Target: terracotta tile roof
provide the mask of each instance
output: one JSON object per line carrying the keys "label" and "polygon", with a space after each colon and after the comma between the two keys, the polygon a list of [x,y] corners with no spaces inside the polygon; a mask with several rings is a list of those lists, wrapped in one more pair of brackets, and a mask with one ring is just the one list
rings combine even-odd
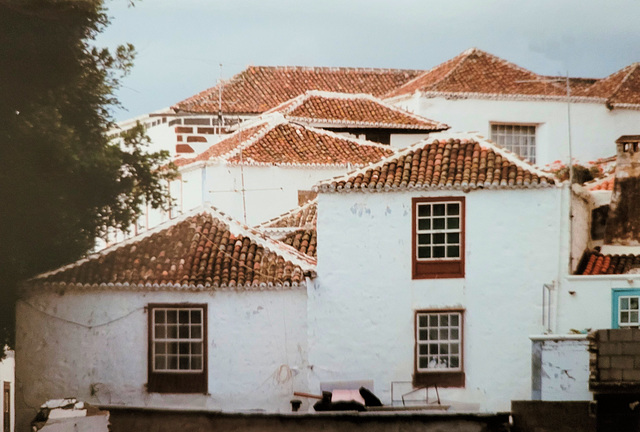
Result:
{"label": "terracotta tile roof", "polygon": [[301,286],[305,284],[305,275],[314,275],[315,260],[278,241],[273,240],[254,230],[246,227],[210,208],[195,211],[189,215],[172,221],[142,235],[104,250],[99,253],[57,270],[39,276],[26,283],[33,286],[60,286],[86,288],[109,288],[132,289],[136,287],[144,289],[153,288],[204,290],[223,288],[253,289],[265,287]]}
{"label": "terracotta tile roof", "polygon": [[566,90],[562,83],[544,82],[545,77],[520,67],[514,64],[478,49],[472,48],[424,73],[405,84],[388,93],[385,97],[391,97],[413,93],[417,91],[428,93],[444,94],[449,93],[483,94],[502,95],[527,95],[566,96]]}
{"label": "terracotta tile roof", "polygon": [[317,199],[314,199],[279,216],[263,223],[256,227],[257,229],[268,228],[299,228],[315,226],[317,221]]}
{"label": "terracotta tile roof", "polygon": [[549,174],[521,160],[517,156],[482,138],[473,134],[445,133],[438,134],[404,149],[396,154],[381,161],[343,176],[321,182],[315,188],[321,192],[332,192],[361,190],[366,191],[379,191],[413,189],[459,189],[463,190],[482,188],[521,188],[544,187],[556,184],[554,178]]}
{"label": "terracotta tile roof", "polygon": [[294,99],[290,100],[268,112],[280,112],[287,118],[294,121],[314,125],[319,123],[333,125],[345,125],[351,127],[366,127],[419,130],[431,132],[444,130],[450,127],[445,124],[436,122],[414,114],[369,95],[363,94],[352,94],[317,91],[309,91]]}
{"label": "terracotta tile roof", "polygon": [[[319,90],[349,93],[364,93],[381,96],[405,83],[418,75],[422,71],[389,69],[341,68],[311,67],[287,67],[249,66],[246,70],[236,75],[223,85],[222,94],[222,112],[229,114],[259,114],[303,93],[308,90]],[[217,85],[176,104],[173,108],[179,111],[206,113],[217,113],[219,92]]]}
{"label": "terracotta tile roof", "polygon": [[584,185],[589,191],[597,191],[601,190],[606,191],[612,191],[615,183],[615,176],[616,175],[612,174],[607,176],[600,179],[595,180]]}
{"label": "terracotta tile roof", "polygon": [[188,159],[178,159],[174,164],[181,166],[197,162],[216,160],[225,161],[232,164],[306,166],[361,166],[378,161],[384,157],[395,154],[395,150],[388,146],[357,139],[349,138],[326,131],[291,123],[278,113],[274,113],[252,123],[243,126],[237,131],[196,157]]}
{"label": "terracotta tile roof", "polygon": [[606,98],[606,103],[608,107],[624,107],[630,105],[640,105],[640,63],[634,63],[618,71],[607,77],[600,80],[585,91],[584,95],[586,96]]}
{"label": "terracotta tile roof", "polygon": [[584,255],[578,268],[575,274],[580,275],[600,275],[625,274],[634,269],[640,268],[640,255],[604,255],[596,251],[587,250]]}
{"label": "terracotta tile roof", "polygon": [[[592,78],[569,77],[570,94],[573,96],[584,96],[587,90],[600,79]],[[559,85],[566,86],[566,76],[543,76],[542,79],[547,80],[557,80]]]}
{"label": "terracotta tile roof", "polygon": [[286,244],[291,246],[300,252],[310,256],[316,259],[317,253],[317,232],[315,228],[303,229],[297,230],[286,235],[281,241]]}

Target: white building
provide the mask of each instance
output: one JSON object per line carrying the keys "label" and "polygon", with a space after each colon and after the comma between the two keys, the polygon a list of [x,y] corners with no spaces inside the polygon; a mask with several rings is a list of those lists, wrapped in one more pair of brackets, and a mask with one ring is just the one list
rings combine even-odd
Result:
{"label": "white building", "polygon": [[318,276],[314,290],[308,292],[309,362],[318,376],[309,383],[312,388],[317,382],[343,380],[373,380],[377,393],[386,402],[415,387],[438,385],[440,398],[453,405],[485,410],[508,410],[510,401],[531,398],[531,335],[544,333],[542,286],[558,281],[569,241],[561,226],[562,209],[568,196],[568,188],[560,186],[548,175],[482,138],[466,134],[441,134],[407,148],[375,164],[318,185]]}
{"label": "white building", "polygon": [[0,360],[0,405],[2,408],[0,411],[0,424],[3,428],[2,431],[12,432],[16,430],[15,427],[15,352],[11,350],[6,350],[4,359]]}
{"label": "white building", "polygon": [[41,403],[49,399],[73,396],[95,405],[235,411],[258,409],[270,412],[290,411],[289,401],[295,389],[307,389],[307,330],[306,287],[312,290],[315,260],[234,221],[211,209],[200,209],[154,230],[70,265],[27,281],[17,308],[16,357],[18,430],[26,430]]}
{"label": "white building", "polygon": [[557,160],[569,161],[569,117],[573,158],[582,163],[613,155],[609,144],[621,135],[637,133],[640,120],[640,69],[636,63],[602,79],[568,78],[542,76],[475,48],[466,51],[456,57],[429,70],[387,94],[386,100],[426,117],[435,118],[452,126],[453,130],[478,132],[504,147],[539,165],[549,164]]}

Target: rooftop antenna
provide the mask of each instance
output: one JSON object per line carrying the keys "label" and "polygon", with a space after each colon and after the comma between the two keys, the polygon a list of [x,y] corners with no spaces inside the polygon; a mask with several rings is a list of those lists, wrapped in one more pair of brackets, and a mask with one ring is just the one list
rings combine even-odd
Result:
{"label": "rooftop antenna", "polygon": [[224,121],[222,113],[222,94],[224,82],[223,83],[222,72],[223,65],[221,62],[219,65],[219,69],[218,90],[219,88],[218,97],[218,130],[219,134],[222,134],[222,129],[224,125]]}

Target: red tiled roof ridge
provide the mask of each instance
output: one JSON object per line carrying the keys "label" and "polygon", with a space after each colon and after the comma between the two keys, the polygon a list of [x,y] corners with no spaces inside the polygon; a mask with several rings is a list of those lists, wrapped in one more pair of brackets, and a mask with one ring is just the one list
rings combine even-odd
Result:
{"label": "red tiled roof ridge", "polygon": [[279,255],[293,264],[299,266],[304,272],[315,273],[316,260],[290,246],[269,237],[257,230],[243,225],[238,221],[209,205],[202,205],[174,219],[168,220],[149,230],[80,259],[74,262],[52,270],[36,275],[27,281],[31,282],[41,280],[76,267],[93,260],[98,259],[120,249],[131,246],[147,238],[160,233],[199,214],[208,214],[226,225],[231,233],[235,235],[243,235],[269,251]]}
{"label": "red tiled roof ridge", "polygon": [[317,207],[317,201],[318,203],[317,197],[299,206],[295,207],[280,215],[257,225],[255,229],[274,228],[293,228],[297,229],[316,225],[315,224],[317,215],[314,215],[313,221],[310,223],[293,226],[286,227],[274,226],[281,221],[285,221],[289,218],[307,210],[312,207]]}
{"label": "red tiled roof ridge", "polygon": [[[564,90],[563,86],[554,82],[545,82],[545,76],[536,73],[507,60],[477,48],[473,47],[450,59],[437,65],[405,83],[401,86],[391,91],[386,95],[385,99],[391,99],[413,93],[418,91],[426,95],[447,95],[445,94],[474,96],[483,95],[490,95],[504,97],[508,95],[513,96],[524,96],[531,97],[531,94],[505,93],[467,92],[451,92],[434,90],[430,90],[424,87],[433,87],[445,81],[453,75],[474,55],[478,55],[483,56],[494,62],[498,62],[507,67],[532,76],[532,78],[539,79],[541,83],[550,85],[560,92]],[[418,87],[408,92],[406,89],[411,89],[418,83],[430,74],[435,72],[439,69],[445,69],[451,67],[442,76],[436,77],[435,81]],[[552,95],[536,95],[535,96],[549,97]]]}
{"label": "red tiled roof ridge", "polygon": [[[232,165],[240,165],[240,161],[232,160],[250,148],[278,126],[285,125],[301,130],[305,129],[313,133],[330,137],[337,140],[350,142],[360,146],[383,149],[387,152],[395,152],[396,150],[388,145],[381,144],[357,138],[345,136],[326,130],[296,123],[287,119],[279,112],[261,116],[249,122],[223,140],[214,144],[195,158],[174,161],[175,165],[193,167],[193,164],[200,162],[205,164],[212,160],[224,161]],[[264,166],[317,167],[322,166],[328,167],[363,166],[360,162],[341,163],[330,162],[332,163],[311,162],[307,163],[293,162],[258,162],[247,156],[242,161],[243,165]],[[248,129],[260,128],[245,140],[240,142],[227,152],[213,156],[211,151],[222,145],[235,139]]]}
{"label": "red tiled roof ridge", "polygon": [[605,190],[612,191],[613,185],[615,178],[615,172],[605,176],[601,178],[590,181],[584,184],[583,187],[590,191]]}
{"label": "red tiled roof ridge", "polygon": [[[392,155],[381,160],[343,175],[317,183],[313,189],[319,192],[329,192],[345,189],[341,187],[335,188],[340,183],[345,183],[347,189],[354,190],[359,189],[349,186],[353,179],[366,176],[370,171],[374,172],[379,169],[383,171],[386,164],[393,164],[433,144],[453,142],[468,143],[476,143],[482,148],[492,152],[506,161],[540,179],[539,185],[524,183],[524,187],[559,186],[553,175],[528,162],[522,160],[518,156],[475,133],[446,132],[432,135],[428,138],[403,149]],[[367,185],[361,185],[368,190],[375,190]],[[440,185],[444,187],[458,187],[453,185]],[[464,181],[460,187],[464,188]],[[403,187],[416,187],[409,185]],[[493,186],[505,186],[501,184]]]}
{"label": "red tiled roof ridge", "polygon": [[[318,90],[308,90],[308,91],[269,110],[264,114],[269,114],[275,112],[280,112],[288,118],[292,120],[305,121],[309,119],[318,122],[344,124],[361,124],[374,125],[381,127],[412,129],[418,129],[423,128],[428,125],[430,129],[437,129],[442,130],[450,128],[447,124],[426,118],[387,102],[370,94],[364,93],[347,93]],[[317,97],[329,99],[349,100],[351,101],[364,100],[372,102],[379,105],[384,108],[408,117],[423,124],[405,124],[390,122],[371,121],[304,117],[292,116],[291,113],[301,106],[312,97]]]}
{"label": "red tiled roof ridge", "polygon": [[[608,99],[614,96],[620,89],[624,83],[640,65],[640,63],[636,62],[622,68],[599,80],[587,89],[585,93],[592,95],[597,95]],[[613,90],[607,90],[606,86],[612,81],[616,80],[620,79],[618,83],[614,86]],[[618,77],[621,76],[621,79]]]}

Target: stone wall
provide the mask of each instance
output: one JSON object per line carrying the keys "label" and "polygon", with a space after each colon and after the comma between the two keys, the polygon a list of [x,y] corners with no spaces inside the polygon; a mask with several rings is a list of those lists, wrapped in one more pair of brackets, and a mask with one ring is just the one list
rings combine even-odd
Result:
{"label": "stone wall", "polygon": [[634,328],[621,329],[599,330],[589,334],[590,366],[589,386],[592,391],[600,391],[621,390],[636,391],[640,390],[640,329]]}

